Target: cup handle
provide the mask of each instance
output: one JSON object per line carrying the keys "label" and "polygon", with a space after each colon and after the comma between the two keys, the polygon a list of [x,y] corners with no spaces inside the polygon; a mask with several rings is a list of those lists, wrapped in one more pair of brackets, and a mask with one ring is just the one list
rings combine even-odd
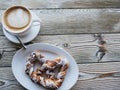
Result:
{"label": "cup handle", "polygon": [[[41,21],[41,19],[39,18],[33,18],[32,20],[32,24],[35,26],[40,25]],[[34,22],[38,22],[40,24],[34,24]]]}

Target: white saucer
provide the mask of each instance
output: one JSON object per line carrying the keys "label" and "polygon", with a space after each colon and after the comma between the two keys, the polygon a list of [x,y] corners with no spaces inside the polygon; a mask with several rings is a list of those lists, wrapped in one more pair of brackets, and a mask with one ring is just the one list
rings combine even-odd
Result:
{"label": "white saucer", "polygon": [[28,75],[25,72],[25,65],[26,59],[30,53],[34,52],[33,51],[38,49],[42,51],[41,52],[45,57],[49,59],[53,59],[57,57],[61,57],[66,58],[69,62],[70,63],[69,67],[67,71],[67,73],[65,77],[64,81],[61,86],[61,87],[57,89],[59,90],[68,90],[73,87],[73,85],[77,82],[78,78],[78,76],[79,72],[78,67],[73,57],[67,52],[63,49],[56,46],[55,46],[48,44],[35,43],[35,44],[28,45],[26,50],[24,49],[23,48],[16,52],[16,53],[13,58],[12,63],[12,70],[15,77],[19,83],[27,89],[30,90],[46,90],[46,89],[39,85],[34,83],[35,82],[32,82]]}
{"label": "white saucer", "polygon": [[[27,30],[29,31],[25,33],[27,34],[20,36],[20,40],[21,39],[23,43],[27,43],[33,40],[38,34],[40,30],[40,23],[36,22],[35,21],[29,29],[31,30]],[[8,38],[7,39],[15,43],[19,43],[19,42],[16,38],[16,37],[7,32],[4,28],[2,28],[3,30],[4,35]],[[39,20],[39,18],[34,12],[30,12],[32,13],[32,17],[34,18],[38,18]],[[35,23],[35,24],[34,25],[34,23]]]}

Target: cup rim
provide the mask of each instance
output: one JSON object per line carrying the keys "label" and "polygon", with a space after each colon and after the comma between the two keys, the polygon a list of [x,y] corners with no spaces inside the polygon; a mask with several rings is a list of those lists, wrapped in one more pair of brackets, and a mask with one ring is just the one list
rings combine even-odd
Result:
{"label": "cup rim", "polygon": [[[16,5],[9,7],[3,12],[1,20],[3,21],[1,22],[3,27],[6,28],[4,29],[11,33],[16,34],[22,33],[26,31],[26,29],[27,31],[30,26],[31,26],[32,20],[32,16],[31,12],[27,7],[20,5]],[[20,30],[16,31],[10,30],[8,29],[4,22],[4,16],[7,11],[12,8],[14,8],[15,7],[20,7],[25,9],[29,12],[30,16],[30,21],[28,25],[24,28]]]}

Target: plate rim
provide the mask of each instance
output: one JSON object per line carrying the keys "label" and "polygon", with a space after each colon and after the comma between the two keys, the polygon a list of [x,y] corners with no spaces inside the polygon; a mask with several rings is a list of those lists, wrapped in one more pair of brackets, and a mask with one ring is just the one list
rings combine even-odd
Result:
{"label": "plate rim", "polygon": [[[73,59],[76,65],[77,69],[76,71],[78,72],[76,72],[78,75],[79,77],[79,69],[77,64],[75,60],[72,56],[72,55],[67,52],[64,48],[51,44],[47,43],[35,43],[33,44],[26,45],[29,46],[29,47],[37,44],[40,45],[46,45],[54,47],[61,50],[67,54],[68,56],[72,58],[72,61]],[[13,68],[14,58],[19,52],[22,52],[20,51],[25,49],[22,48],[18,50],[14,55],[12,59],[12,65],[11,63],[12,71],[12,72],[15,78],[20,85],[29,90],[29,88],[24,85],[24,84],[19,81],[15,73]],[[71,88],[70,86],[68,90],[72,88],[77,82],[78,80],[78,76],[74,84],[72,86],[71,84]]]}

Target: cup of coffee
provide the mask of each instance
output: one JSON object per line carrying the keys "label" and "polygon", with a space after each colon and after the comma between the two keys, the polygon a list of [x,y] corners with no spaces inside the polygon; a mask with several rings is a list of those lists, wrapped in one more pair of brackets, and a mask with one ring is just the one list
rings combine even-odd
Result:
{"label": "cup of coffee", "polygon": [[30,10],[23,6],[14,6],[10,7],[6,10],[4,12],[2,16],[2,24],[6,31],[13,34],[21,34],[22,32],[22,34],[27,31],[28,31],[31,26],[32,23],[35,22],[39,22],[40,24],[40,19],[36,18],[33,19],[32,15]]}

